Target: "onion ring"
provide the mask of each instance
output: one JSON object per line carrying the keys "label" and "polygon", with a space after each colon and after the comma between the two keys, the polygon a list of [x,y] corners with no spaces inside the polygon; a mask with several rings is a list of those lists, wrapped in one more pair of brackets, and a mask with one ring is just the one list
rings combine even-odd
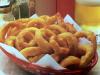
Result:
{"label": "onion ring", "polygon": [[45,26],[46,25],[44,21],[44,20],[37,18],[39,19],[32,19],[29,23],[28,21],[27,27],[32,27],[41,28]]}
{"label": "onion ring", "polygon": [[29,57],[28,60],[33,63],[34,62],[36,62],[44,56],[46,54],[42,54],[37,56],[31,57]]}
{"label": "onion ring", "polygon": [[81,57],[80,66],[82,68],[86,67],[92,60],[93,57],[95,52],[94,53],[93,47],[92,47],[89,45],[79,45],[79,49],[85,52],[85,54]]}
{"label": "onion ring", "polygon": [[21,31],[18,35],[16,39],[16,43],[15,44],[17,49],[20,50],[21,50],[27,47],[31,47],[35,45],[36,45],[34,38],[35,34],[35,31],[38,29],[34,27],[29,27],[31,28],[27,28]]}
{"label": "onion ring", "polygon": [[10,22],[2,28],[1,32],[2,38],[3,39],[5,40],[7,37],[12,36],[16,36],[24,27],[25,29],[25,25],[21,22],[15,21],[11,21],[13,22]]}
{"label": "onion ring", "polygon": [[59,34],[67,31],[62,27],[58,25],[51,25],[47,27],[49,28],[48,29],[52,30],[55,34]]}
{"label": "onion ring", "polygon": [[38,47],[28,47],[23,49],[19,52],[22,54],[26,57],[26,58],[31,57],[37,56],[41,54],[47,54],[47,52],[45,52]]}
{"label": "onion ring", "polygon": [[67,55],[69,51],[69,49],[67,48],[60,47],[60,46],[56,40],[55,37],[51,37],[50,41],[50,45],[55,52],[53,53],[56,54],[60,54],[60,55],[62,54],[65,55],[63,54]]}
{"label": "onion ring", "polygon": [[39,30],[36,30],[35,36],[35,40],[38,46],[39,47],[44,51],[52,53],[52,50],[48,41],[43,37],[43,32],[42,34],[41,30],[37,29]]}
{"label": "onion ring", "polygon": [[78,67],[80,63],[80,59],[78,57],[72,56],[68,56],[68,57],[62,60],[60,64],[62,66],[66,68],[71,65],[78,65]]}
{"label": "onion ring", "polygon": [[6,44],[14,47],[16,38],[16,36],[10,36],[6,39],[5,39],[4,43]]}
{"label": "onion ring", "polygon": [[66,25],[65,29],[69,32],[73,33],[73,34],[77,32],[77,31],[72,24],[66,23]]}
{"label": "onion ring", "polygon": [[86,38],[90,41],[91,41],[91,45],[92,43],[91,47],[93,47],[93,48],[96,52],[97,47],[96,36],[93,32],[86,31],[88,32],[84,31],[79,31],[81,32],[76,32],[75,35],[77,38],[85,37]]}
{"label": "onion ring", "polygon": [[92,59],[96,50],[97,45],[96,42],[96,37],[93,32],[79,31],[81,32],[76,32],[75,35],[77,38],[85,37],[86,38],[90,41],[91,41],[91,44],[89,45],[90,44],[84,45],[79,44],[78,46],[79,50],[81,50],[85,52],[85,53],[81,58],[80,68],[81,67],[86,67],[88,64]]}
{"label": "onion ring", "polygon": [[78,48],[77,43],[78,45],[78,40],[77,39],[72,33],[66,32],[61,34],[60,35],[59,33],[58,38],[63,38],[67,44],[66,43],[67,47],[72,51],[70,53],[74,55],[76,55]]}
{"label": "onion ring", "polygon": [[52,31],[51,30],[46,28],[42,28],[41,31],[43,35],[44,38],[48,41],[49,41],[50,37],[57,35]]}

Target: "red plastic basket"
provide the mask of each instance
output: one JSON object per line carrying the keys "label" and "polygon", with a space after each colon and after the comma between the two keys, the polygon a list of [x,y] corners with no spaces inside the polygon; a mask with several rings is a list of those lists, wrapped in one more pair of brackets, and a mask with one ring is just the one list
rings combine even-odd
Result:
{"label": "red plastic basket", "polygon": [[82,69],[72,70],[74,71],[68,70],[55,70],[50,68],[46,68],[38,66],[38,65],[26,62],[16,57],[9,53],[5,50],[2,48],[0,49],[12,60],[23,69],[29,72],[38,74],[43,75],[86,75],[96,64],[98,60],[98,56],[97,52],[96,52],[92,61],[91,62],[86,68]]}

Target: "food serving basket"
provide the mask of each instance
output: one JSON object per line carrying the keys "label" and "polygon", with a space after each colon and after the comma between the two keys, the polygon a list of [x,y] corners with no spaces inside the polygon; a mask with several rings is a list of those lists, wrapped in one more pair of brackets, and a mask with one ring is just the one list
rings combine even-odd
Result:
{"label": "food serving basket", "polygon": [[26,71],[29,72],[42,75],[86,75],[96,64],[98,60],[98,55],[96,52],[92,60],[89,65],[85,68],[84,69],[70,70],[65,69],[67,70],[55,70],[51,68],[40,67],[40,66],[32,63],[26,62],[22,60],[7,52],[5,49],[1,48],[2,51],[13,61],[19,66]]}

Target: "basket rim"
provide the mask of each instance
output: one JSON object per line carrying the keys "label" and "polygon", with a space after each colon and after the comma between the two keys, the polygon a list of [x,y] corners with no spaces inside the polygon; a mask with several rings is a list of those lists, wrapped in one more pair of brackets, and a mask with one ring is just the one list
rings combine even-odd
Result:
{"label": "basket rim", "polygon": [[42,67],[34,63],[34,64],[29,62],[25,62],[25,61],[20,59],[13,55],[9,53],[4,49],[1,47],[0,48],[12,61],[13,59],[13,62],[17,63],[15,64],[20,64],[15,61],[18,61],[25,64],[27,67],[27,68],[31,68],[34,67],[38,69],[39,67],[39,69],[49,72],[47,71],[54,72],[58,72],[56,73],[61,72],[62,72],[70,74],[71,72],[71,74],[74,73],[79,73],[84,71],[88,71],[92,69],[97,63],[98,59],[98,53],[96,51],[92,61],[87,67],[83,69],[71,70],[66,70],[68,69],[62,70],[57,70],[50,68]]}

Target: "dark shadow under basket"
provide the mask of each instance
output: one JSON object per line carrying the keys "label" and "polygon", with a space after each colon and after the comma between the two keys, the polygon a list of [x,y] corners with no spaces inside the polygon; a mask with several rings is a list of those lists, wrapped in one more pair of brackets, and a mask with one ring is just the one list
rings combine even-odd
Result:
{"label": "dark shadow under basket", "polygon": [[86,75],[96,64],[98,60],[98,56],[97,52],[96,52],[94,57],[90,64],[85,68],[84,69],[72,70],[74,71],[68,70],[56,70],[48,68],[41,67],[35,64],[29,63],[19,59],[20,58],[17,58],[11,54],[7,52],[7,51],[2,48],[0,49],[12,60],[18,65],[25,70],[29,72],[38,74],[43,75]]}

